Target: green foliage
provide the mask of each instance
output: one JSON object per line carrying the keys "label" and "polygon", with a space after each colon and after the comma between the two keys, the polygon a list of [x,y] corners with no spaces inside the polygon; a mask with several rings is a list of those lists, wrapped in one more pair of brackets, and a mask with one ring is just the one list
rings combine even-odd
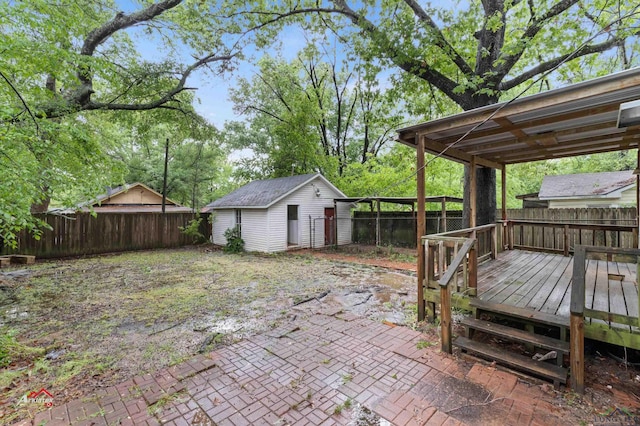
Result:
{"label": "green foliage", "polygon": [[311,43],[291,61],[265,56],[259,61],[260,73],[250,80],[241,78],[236,89],[230,90],[236,111],[245,115],[248,123],[227,123],[224,133],[226,142],[236,150],[251,150],[252,155],[241,159],[238,165],[238,176],[243,180],[308,173],[319,171],[330,179],[343,175],[349,166],[366,162],[380,153],[393,136],[402,119],[393,100],[386,91],[381,89],[377,80],[378,69],[369,65],[338,61],[328,53],[320,53]]}
{"label": "green foliage", "polygon": [[206,242],[207,241],[204,235],[200,231],[200,227],[202,222],[202,218],[198,217],[189,221],[188,225],[179,227],[180,232],[192,238],[193,243],[197,244]]}
{"label": "green foliage", "polygon": [[227,243],[223,249],[224,253],[240,253],[244,251],[244,242],[241,236],[241,229],[238,227],[233,227],[227,229],[224,233]]}
{"label": "green foliage", "polygon": [[[217,20],[204,13],[208,6],[194,2],[155,8],[160,14],[136,22],[135,26],[126,25],[113,2],[81,0],[69,4],[34,0],[27,2],[0,2],[0,45],[4,46],[0,60],[0,169],[4,173],[0,185],[0,236],[6,245],[14,245],[17,231],[27,229],[37,236],[43,225],[31,215],[32,207],[46,210],[50,202],[52,207],[69,207],[103,192],[105,186],[113,186],[124,182],[127,169],[120,156],[124,145],[147,133],[144,125],[132,125],[125,117],[134,114],[150,128],[162,122],[174,125],[180,121],[195,121],[192,104],[194,98],[184,86],[192,71],[206,65],[211,73],[219,73],[215,60],[189,64],[183,62],[208,55],[212,58],[225,57],[228,50],[220,38],[222,33],[214,29]],[[184,155],[180,168],[184,171],[181,201],[203,200],[209,177],[204,164],[213,157],[202,154],[194,166],[197,147]],[[162,46],[151,61],[144,60],[138,47],[156,43],[162,39]],[[171,135],[181,142],[189,138],[203,143],[209,139],[186,133],[183,125],[179,136]],[[133,13],[148,8],[150,4],[142,2]],[[163,116],[149,112],[159,108],[168,113]],[[106,38],[95,39],[102,33]]]}

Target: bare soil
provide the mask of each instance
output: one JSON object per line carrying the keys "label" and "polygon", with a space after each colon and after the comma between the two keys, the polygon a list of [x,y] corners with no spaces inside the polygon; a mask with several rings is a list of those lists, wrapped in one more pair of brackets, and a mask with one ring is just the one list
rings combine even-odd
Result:
{"label": "bare soil", "polygon": [[[374,320],[406,325],[423,331],[434,345],[438,342],[437,327],[416,322],[415,252],[411,250],[351,246],[339,250],[303,251],[274,255],[243,254],[227,255],[209,246],[137,252],[78,259],[43,261],[27,268],[0,270],[0,339],[0,343],[10,343],[9,356],[3,359],[0,347],[0,425],[33,416],[34,407],[17,403],[28,392],[45,388],[54,394],[56,405],[87,395],[100,388],[116,384],[134,376],[176,364],[200,352],[205,352],[277,326],[296,314],[295,306],[306,301],[338,305],[345,310]],[[605,354],[594,350],[587,362],[587,394],[583,399],[567,392],[558,396],[578,413],[605,413],[617,408],[637,412],[640,408],[640,370],[630,365],[624,365]]]}

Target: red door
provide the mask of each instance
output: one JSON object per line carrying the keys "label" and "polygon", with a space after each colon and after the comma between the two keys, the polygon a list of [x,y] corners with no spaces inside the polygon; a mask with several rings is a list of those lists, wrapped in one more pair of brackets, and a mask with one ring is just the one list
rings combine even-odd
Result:
{"label": "red door", "polygon": [[324,217],[325,219],[324,223],[325,245],[334,245],[335,229],[335,208],[325,208],[324,213]]}

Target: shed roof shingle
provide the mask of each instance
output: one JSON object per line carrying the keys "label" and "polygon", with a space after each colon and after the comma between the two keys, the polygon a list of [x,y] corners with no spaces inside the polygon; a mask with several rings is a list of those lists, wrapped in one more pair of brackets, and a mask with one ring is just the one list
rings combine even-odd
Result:
{"label": "shed roof shingle", "polygon": [[539,199],[544,199],[574,197],[598,197],[606,195],[635,183],[635,177],[632,170],[627,171],[607,172],[549,176],[545,176],[542,183],[539,194]]}
{"label": "shed roof shingle", "polygon": [[203,210],[208,210],[220,208],[251,207],[256,208],[263,207],[267,207],[277,200],[291,191],[318,176],[322,176],[319,174],[307,174],[301,175],[264,180],[253,181],[242,187],[230,193],[207,205]]}

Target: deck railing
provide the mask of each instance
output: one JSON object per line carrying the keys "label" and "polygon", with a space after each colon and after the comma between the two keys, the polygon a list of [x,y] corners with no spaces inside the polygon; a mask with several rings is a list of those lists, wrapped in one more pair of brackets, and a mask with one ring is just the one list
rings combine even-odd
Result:
{"label": "deck railing", "polygon": [[562,253],[566,256],[573,252],[575,245],[587,245],[624,248],[638,247],[638,230],[636,226],[631,226],[607,224],[581,224],[565,222],[548,222],[524,220],[508,220],[499,222],[503,228],[503,244],[504,248]]}
{"label": "deck railing", "polygon": [[[472,228],[439,234],[428,235],[422,238],[425,246],[425,257],[426,277],[424,285],[429,289],[435,290],[439,289],[440,295],[440,307],[442,338],[442,351],[451,352],[451,308],[452,292],[458,297],[465,295],[477,296],[477,264],[486,259],[495,258],[497,254],[497,238],[496,225],[491,224]],[[435,304],[431,303],[428,310],[430,320],[435,319]]]}
{"label": "deck railing", "polygon": [[[635,327],[640,327],[640,315],[632,316],[617,314],[602,310],[586,308],[585,300],[586,288],[585,284],[586,270],[586,261],[591,258],[611,260],[637,264],[640,257],[640,249],[630,249],[576,245],[574,255],[574,265],[571,291],[570,318],[571,384],[573,390],[579,393],[584,393],[584,358],[585,318],[604,322],[603,326],[610,327],[620,326]],[[621,341],[620,346],[629,346]],[[606,277],[611,280],[617,277]]]}

